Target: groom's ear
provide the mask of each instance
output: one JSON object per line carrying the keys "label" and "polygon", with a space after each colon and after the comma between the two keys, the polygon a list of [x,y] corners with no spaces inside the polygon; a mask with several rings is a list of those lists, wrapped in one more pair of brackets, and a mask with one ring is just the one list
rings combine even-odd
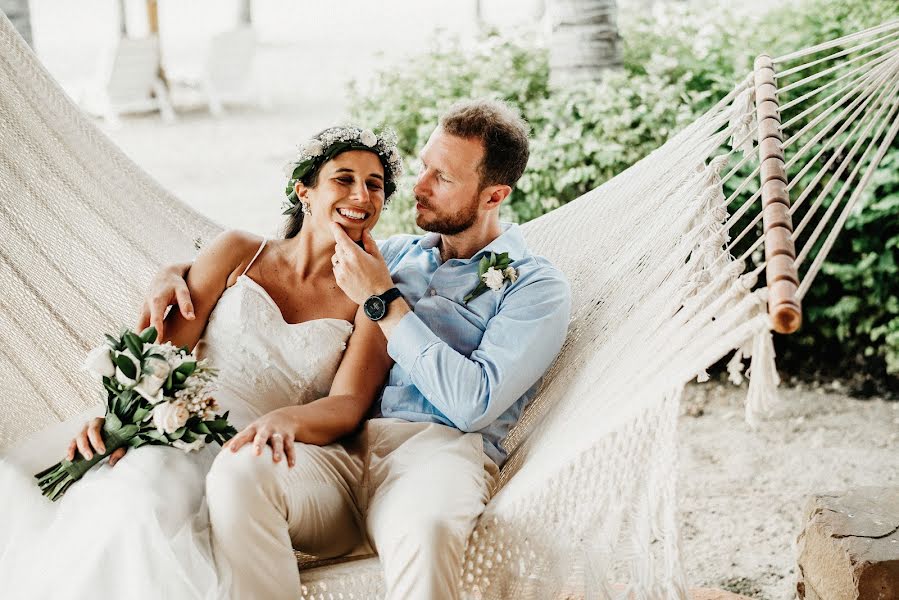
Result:
{"label": "groom's ear", "polygon": [[491,210],[496,208],[508,197],[512,190],[511,186],[505,185],[495,185],[491,186],[486,186],[480,193],[483,207],[488,210]]}

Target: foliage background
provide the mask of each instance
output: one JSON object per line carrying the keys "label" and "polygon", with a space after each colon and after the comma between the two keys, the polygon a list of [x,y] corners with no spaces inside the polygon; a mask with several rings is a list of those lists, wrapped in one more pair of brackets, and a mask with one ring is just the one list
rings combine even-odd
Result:
{"label": "foliage background", "polygon": [[[754,57],[762,51],[777,56],[899,17],[899,4],[894,0],[811,0],[789,4],[759,16],[747,9],[724,12],[714,3],[661,3],[652,14],[622,14],[619,19],[624,68],[608,74],[602,83],[551,91],[548,86],[548,51],[532,33],[501,36],[493,32],[477,50],[464,52],[455,44],[438,47],[382,73],[371,88],[350,87],[351,116],[359,122],[388,124],[397,128],[410,173],[379,224],[379,235],[415,231],[411,185],[416,171],[415,158],[442,111],[459,98],[482,96],[503,98],[519,109],[532,126],[532,152],[528,170],[504,207],[503,219],[523,223],[570,201],[596,187],[639,160],[729,92],[751,70]],[[780,366],[800,375],[851,377],[855,393],[883,393],[899,389],[899,147],[895,142],[878,171],[861,209],[852,216],[805,301],[805,322],[799,334],[777,338]]]}

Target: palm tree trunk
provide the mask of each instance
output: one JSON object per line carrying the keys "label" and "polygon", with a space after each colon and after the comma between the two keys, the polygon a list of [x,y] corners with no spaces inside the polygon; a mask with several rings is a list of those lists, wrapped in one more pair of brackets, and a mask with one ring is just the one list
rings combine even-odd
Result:
{"label": "palm tree trunk", "polygon": [[30,13],[28,0],[0,0],[0,10],[9,18],[13,25],[29,46],[33,46],[32,32],[30,18]]}
{"label": "palm tree trunk", "polygon": [[238,20],[240,26],[248,26],[252,25],[252,19],[251,0],[241,0],[239,8]]}
{"label": "palm tree trunk", "polygon": [[603,71],[622,66],[617,21],[617,9],[615,0],[552,0],[551,4],[553,28],[550,49],[550,84],[556,88],[578,82],[589,81],[595,82],[601,79]]}

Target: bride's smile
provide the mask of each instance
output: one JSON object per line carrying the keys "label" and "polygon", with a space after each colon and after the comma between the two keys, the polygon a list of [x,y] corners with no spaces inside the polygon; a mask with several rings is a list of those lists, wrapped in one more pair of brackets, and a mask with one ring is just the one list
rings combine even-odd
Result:
{"label": "bride's smile", "polygon": [[325,163],[316,176],[306,184],[301,181],[296,182],[294,189],[298,198],[308,204],[310,213],[305,216],[316,231],[326,231],[329,222],[335,222],[341,225],[353,240],[361,239],[363,230],[373,228],[377,222],[385,201],[385,191],[384,168],[377,154],[362,150],[350,150],[342,153]]}

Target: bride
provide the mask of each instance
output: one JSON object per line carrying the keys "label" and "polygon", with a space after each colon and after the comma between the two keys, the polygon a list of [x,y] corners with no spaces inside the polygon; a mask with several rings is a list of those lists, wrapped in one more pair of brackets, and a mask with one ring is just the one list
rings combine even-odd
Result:
{"label": "bride", "polygon": [[[250,433],[260,460],[284,461],[293,467],[293,441],[326,445],[356,430],[376,397],[391,365],[382,331],[337,286],[331,265],[335,241],[329,228],[332,221],[342,226],[351,238],[359,241],[376,223],[401,171],[394,138],[353,127],[334,127],[320,133],[307,143],[292,166],[287,191],[290,206],[284,239],[266,240],[241,231],[225,231],[198,254],[187,280],[195,311],[192,320],[172,309],[160,331],[160,340],[193,347],[219,371],[216,399],[235,427]],[[65,456],[103,454],[100,409],[93,409],[87,426],[83,414],[40,432],[0,457],[0,582],[3,597],[27,599],[135,598],[188,600],[227,597],[229,574],[213,562],[204,496],[204,478],[219,448],[213,444],[191,454],[160,445],[117,452],[93,469],[55,504],[42,497],[33,474]]]}

